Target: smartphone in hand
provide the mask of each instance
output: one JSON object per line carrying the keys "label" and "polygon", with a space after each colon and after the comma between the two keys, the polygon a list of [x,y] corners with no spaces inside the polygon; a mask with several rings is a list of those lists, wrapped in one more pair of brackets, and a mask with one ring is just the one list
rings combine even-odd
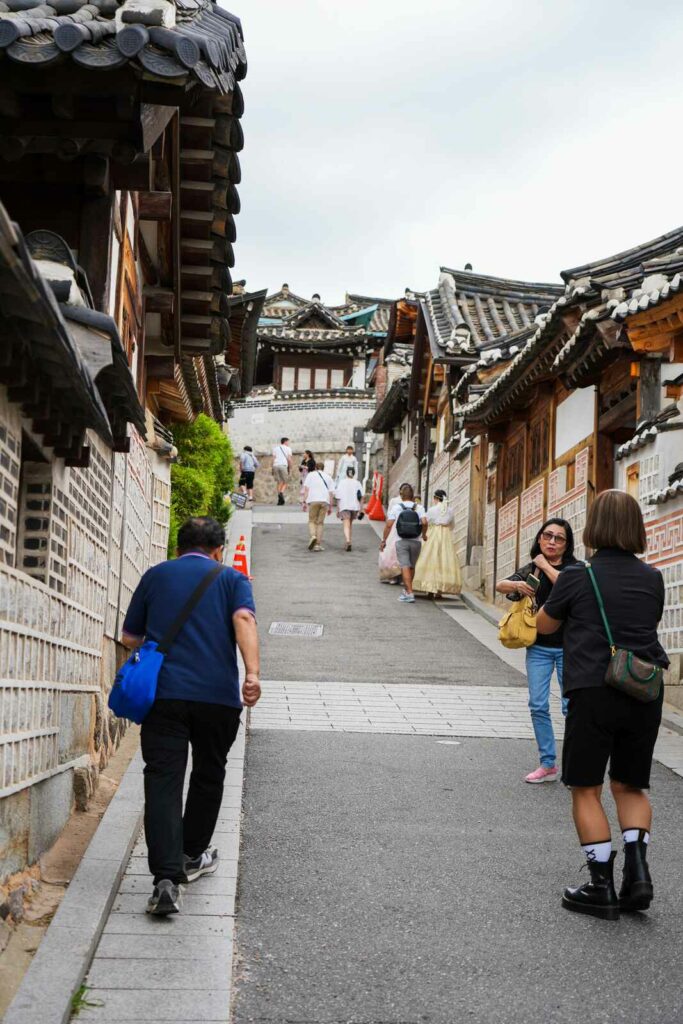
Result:
{"label": "smartphone in hand", "polygon": [[540,584],[540,578],[533,574],[527,576],[525,583],[529,586],[534,590],[534,593],[536,593]]}

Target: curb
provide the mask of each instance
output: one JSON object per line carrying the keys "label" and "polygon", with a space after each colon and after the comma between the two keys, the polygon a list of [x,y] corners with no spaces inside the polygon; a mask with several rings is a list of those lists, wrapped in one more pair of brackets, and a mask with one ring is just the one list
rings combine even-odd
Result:
{"label": "curb", "polygon": [[72,999],[85,978],[135,843],[143,818],[143,790],[142,759],[138,750],[126,771],[69,885],[65,895],[14,998],[3,1019],[3,1024],[67,1024],[72,1015]]}

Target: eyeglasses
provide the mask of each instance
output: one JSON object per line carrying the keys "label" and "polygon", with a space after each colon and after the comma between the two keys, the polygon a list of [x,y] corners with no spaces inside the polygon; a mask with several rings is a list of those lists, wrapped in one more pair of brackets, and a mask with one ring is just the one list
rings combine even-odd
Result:
{"label": "eyeglasses", "polygon": [[555,534],[549,531],[545,531],[540,535],[545,541],[550,542],[554,541],[558,543],[566,543],[567,539],[565,535]]}

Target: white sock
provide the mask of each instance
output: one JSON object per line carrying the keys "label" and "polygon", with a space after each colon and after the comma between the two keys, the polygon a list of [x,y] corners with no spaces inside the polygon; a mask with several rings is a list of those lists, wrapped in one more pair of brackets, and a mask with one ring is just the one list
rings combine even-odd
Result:
{"label": "white sock", "polygon": [[648,830],[633,828],[635,829],[627,829],[623,831],[622,836],[625,844],[638,841],[641,841],[649,845],[650,838],[650,834]]}
{"label": "white sock", "polygon": [[587,861],[605,863],[609,861],[612,850],[611,838],[610,840],[594,843],[582,844],[582,848],[585,854]]}

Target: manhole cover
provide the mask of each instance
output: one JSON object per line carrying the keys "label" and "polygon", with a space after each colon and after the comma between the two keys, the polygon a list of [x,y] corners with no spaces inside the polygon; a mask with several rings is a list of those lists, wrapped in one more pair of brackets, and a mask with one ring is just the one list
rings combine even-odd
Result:
{"label": "manhole cover", "polygon": [[269,635],[300,637],[320,637],[323,633],[323,625],[315,623],[275,622],[270,624]]}

